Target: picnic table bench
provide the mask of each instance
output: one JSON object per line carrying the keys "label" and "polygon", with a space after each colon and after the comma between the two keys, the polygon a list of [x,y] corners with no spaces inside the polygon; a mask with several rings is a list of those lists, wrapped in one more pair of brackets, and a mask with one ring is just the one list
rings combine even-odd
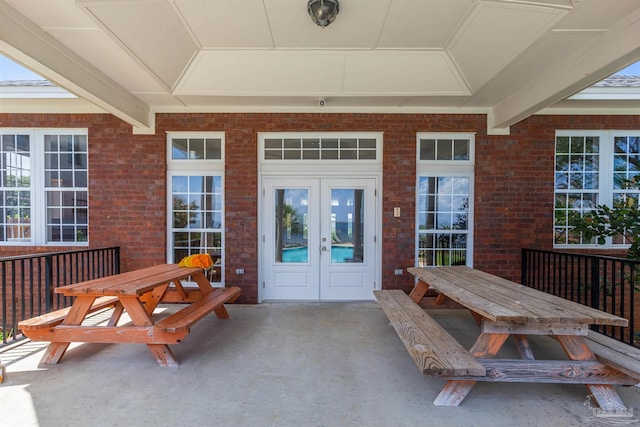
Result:
{"label": "picnic table bench", "polygon": [[[71,342],[132,343],[146,344],[160,366],[175,366],[179,364],[168,345],[178,343],[188,335],[192,326],[211,312],[221,319],[229,318],[224,303],[233,302],[240,294],[240,287],[213,288],[200,267],[185,268],[174,264],[164,264],[56,288],[55,292],[75,298],[72,306],[19,322],[18,326],[26,336],[33,340],[51,342],[41,360],[40,364],[54,364],[59,362]],[[114,309],[106,325],[88,325],[83,322],[89,313],[108,308]],[[182,303],[185,307],[161,319],[154,311],[160,303]],[[184,287],[182,281],[188,278],[196,282],[197,287]],[[126,312],[131,320],[128,324],[119,324],[120,318]]]}
{"label": "picnic table bench", "polygon": [[618,370],[635,379],[636,383],[640,384],[640,349],[594,331],[590,330],[586,338],[586,341],[589,347],[599,361]]}
{"label": "picnic table bench", "polygon": [[[584,384],[604,412],[622,412],[627,410],[613,386],[637,384],[640,374],[640,351],[630,346],[622,347],[603,336],[589,331],[589,325],[628,326],[626,319],[523,286],[505,279],[463,266],[454,267],[412,268],[407,270],[419,279],[409,296],[399,290],[374,291],[374,295],[422,374],[448,378],[448,381],[434,401],[436,406],[458,406],[469,393],[477,381],[496,382],[530,382]],[[468,351],[432,318],[418,304],[429,289],[439,292],[437,303],[442,304],[447,297],[469,310],[480,327],[480,336]],[[530,335],[553,336],[560,344],[569,360],[537,360],[528,339]],[[520,359],[501,359],[495,357],[510,336],[515,342]]]}

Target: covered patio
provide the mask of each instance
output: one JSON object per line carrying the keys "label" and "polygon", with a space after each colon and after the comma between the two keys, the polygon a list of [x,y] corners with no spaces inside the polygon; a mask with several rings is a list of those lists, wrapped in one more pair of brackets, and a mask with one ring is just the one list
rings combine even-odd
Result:
{"label": "covered patio", "polygon": [[[619,130],[630,131],[623,137],[636,138],[640,128],[637,88],[624,84],[612,99],[610,88],[593,88],[600,81],[640,60],[640,0],[419,0],[344,0],[335,22],[323,29],[311,22],[304,0],[250,0],[230,2],[190,0],[0,0],[0,53],[25,66],[70,95],[52,98],[26,90],[30,97],[7,95],[0,104],[0,124],[10,138],[22,136],[33,146],[33,159],[45,156],[44,137],[75,136],[83,143],[77,173],[87,178],[73,187],[30,183],[34,192],[28,203],[29,232],[8,233],[0,248],[7,256],[46,251],[56,247],[122,246],[122,271],[179,261],[178,243],[195,241],[193,251],[214,249],[222,258],[217,284],[242,288],[239,304],[229,305],[230,321],[208,316],[196,325],[183,343],[171,346],[181,364],[175,368],[160,368],[143,345],[74,344],[59,365],[38,367],[47,343],[22,341],[0,349],[0,361],[7,369],[0,390],[0,426],[57,426],[573,426],[639,423],[640,413],[621,418],[600,418],[583,384],[479,383],[459,407],[439,407],[432,404],[446,380],[421,375],[380,307],[372,301],[326,303],[320,291],[330,275],[319,257],[309,263],[317,303],[302,303],[297,296],[267,294],[264,289],[275,288],[275,270],[269,262],[275,233],[266,232],[275,196],[304,182],[320,203],[339,180],[360,180],[355,191],[369,195],[370,241],[365,283],[373,289],[409,290],[415,280],[402,271],[420,262],[420,201],[441,194],[433,190],[420,192],[419,183],[454,176],[472,184],[461,195],[459,232],[468,238],[465,263],[512,280],[520,277],[522,247],[555,248],[556,157],[555,136],[585,138],[598,131],[604,148]],[[351,164],[348,154],[310,170],[303,157],[272,159],[266,143],[298,141],[336,138],[365,140],[365,166]],[[194,229],[211,239],[192,239],[190,223],[171,224],[184,192],[171,184],[192,175],[202,182],[217,182],[202,200],[217,201],[215,221]],[[38,211],[37,194],[75,190],[82,203],[79,230],[56,240],[44,206]],[[430,309],[430,314],[467,349],[476,339],[479,327],[464,309]],[[452,158],[421,155],[422,141],[463,141],[462,168]],[[554,340],[537,336],[531,341],[537,358],[561,359],[563,352]],[[186,148],[174,158],[177,141],[206,138],[217,145],[210,158]],[[313,239],[332,241],[331,210],[318,210]],[[628,408],[640,411],[640,387],[615,387]],[[510,340],[499,355],[508,359],[518,355]],[[98,312],[92,319],[105,323],[110,315]],[[34,178],[47,168],[33,163]]]}
{"label": "covered patio", "polygon": [[[37,365],[47,343],[27,342],[1,350],[0,357],[7,365],[5,381],[0,390],[4,426],[116,426],[120,425],[153,426],[343,426],[347,425],[388,426],[438,425],[443,426],[556,426],[611,425],[615,422],[638,423],[638,416],[617,419],[597,417],[583,385],[479,383],[460,407],[437,407],[432,403],[446,380],[421,375],[381,309],[373,302],[353,303],[288,303],[227,306],[232,319],[222,320],[209,316],[196,325],[185,341],[172,347],[181,364],[178,368],[160,368],[148,355],[144,345],[98,344],[80,344],[69,350],[61,363],[40,370]],[[464,345],[472,344],[479,330],[466,310],[439,309],[428,311]],[[562,355],[560,347],[551,339],[540,338],[531,342],[540,358]],[[629,409],[640,407],[640,389],[636,387],[616,387]],[[516,357],[515,346],[507,344],[503,350],[505,357]],[[94,319],[97,323],[106,317],[98,314]]]}

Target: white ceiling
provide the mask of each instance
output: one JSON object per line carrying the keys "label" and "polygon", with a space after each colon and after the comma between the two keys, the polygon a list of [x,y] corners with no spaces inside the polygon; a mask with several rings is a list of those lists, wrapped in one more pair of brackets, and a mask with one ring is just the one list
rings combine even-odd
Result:
{"label": "white ceiling", "polygon": [[[497,131],[545,108],[571,108],[564,99],[640,59],[640,0],[341,0],[339,14],[334,23],[323,29],[315,25],[307,14],[305,0],[0,0],[0,52],[93,104],[142,129],[153,128],[153,112],[224,111],[427,112],[487,112],[490,129]],[[619,111],[640,113],[640,106],[632,101],[615,104]],[[318,98],[326,99],[325,107],[318,106]]]}

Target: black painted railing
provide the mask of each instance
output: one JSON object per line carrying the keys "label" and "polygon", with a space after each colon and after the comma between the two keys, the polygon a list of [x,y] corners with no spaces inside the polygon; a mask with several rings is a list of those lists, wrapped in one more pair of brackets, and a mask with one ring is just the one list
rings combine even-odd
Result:
{"label": "black painted railing", "polygon": [[640,261],[623,258],[527,249],[522,249],[522,269],[521,284],[571,300],[629,320],[629,327],[595,326],[592,329],[626,343],[640,347],[640,317],[637,311],[640,300]]}
{"label": "black painted railing", "polygon": [[0,258],[0,346],[22,339],[17,327],[19,321],[71,305],[72,300],[54,292],[56,287],[120,273],[120,247],[115,247],[48,253]]}

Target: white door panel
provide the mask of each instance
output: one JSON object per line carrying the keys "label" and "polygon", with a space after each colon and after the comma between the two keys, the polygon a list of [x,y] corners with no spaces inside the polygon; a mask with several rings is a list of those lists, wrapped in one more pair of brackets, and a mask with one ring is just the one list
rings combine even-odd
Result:
{"label": "white door panel", "polygon": [[376,269],[376,252],[375,235],[378,218],[375,200],[376,179],[296,178],[263,178],[264,197],[262,217],[263,237],[262,263],[264,283],[263,290],[263,300],[372,300],[375,281]]}

